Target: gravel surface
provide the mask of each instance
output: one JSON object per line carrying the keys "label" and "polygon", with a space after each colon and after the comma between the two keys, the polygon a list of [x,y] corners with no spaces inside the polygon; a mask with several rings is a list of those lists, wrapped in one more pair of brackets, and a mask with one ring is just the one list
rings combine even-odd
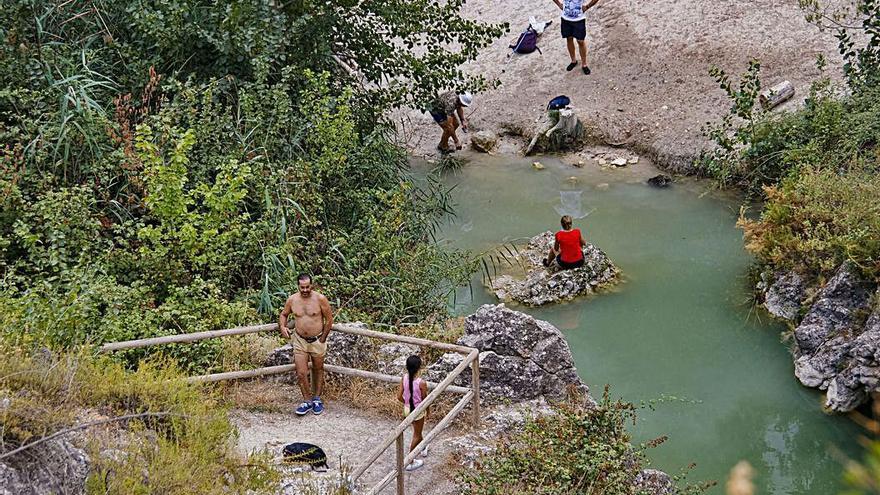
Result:
{"label": "gravel surface", "polygon": [[[786,78],[796,86],[796,96],[776,111],[792,108],[804,99],[811,82],[821,75],[816,68],[816,56],[825,54],[829,67],[840,67],[834,36],[807,23],[795,0],[650,0],[602,0],[590,11],[587,19],[590,75],[564,69],[569,60],[564,40],[559,36],[559,12],[552,0],[472,0],[464,6],[464,16],[494,22],[509,21],[512,31],[485,50],[466,70],[500,80],[502,86],[477,96],[470,118],[473,130],[531,129],[552,96],[567,94],[593,133],[608,143],[622,143],[652,158],[663,168],[682,170],[706,143],[700,127],[728,112],[729,102],[707,72],[713,63],[734,75],[742,73],[753,56],[762,61],[761,78],[766,87]],[[440,133],[428,115],[415,111],[404,111],[395,115],[404,124],[406,145],[417,155],[432,156]],[[537,43],[543,52],[509,57],[508,45],[526,27],[530,15],[553,22]]]}

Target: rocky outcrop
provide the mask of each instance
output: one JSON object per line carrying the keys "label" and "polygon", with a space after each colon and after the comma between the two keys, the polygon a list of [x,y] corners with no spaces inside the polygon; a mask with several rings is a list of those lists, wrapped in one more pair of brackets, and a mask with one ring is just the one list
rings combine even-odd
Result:
{"label": "rocky outcrop", "polygon": [[[876,288],[873,283],[861,277],[851,264],[845,262],[821,291],[804,318],[794,330],[795,375],[806,386],[827,390],[826,406],[835,411],[850,411],[866,400],[868,393],[880,390],[878,379],[880,373],[880,309],[871,310],[872,294]],[[779,294],[796,294],[799,289],[789,289],[797,284],[786,282]],[[792,314],[791,305],[778,305],[784,309],[783,314]]]}
{"label": "rocky outcrop", "polygon": [[[560,331],[548,322],[537,320],[526,314],[511,310],[501,305],[484,305],[465,320],[465,334],[458,340],[458,344],[475,348],[480,351],[480,381],[482,401],[489,404],[504,402],[520,402],[545,397],[551,399],[563,399],[571,391],[576,391],[586,396],[589,388],[578,376],[568,344]],[[426,369],[426,377],[433,381],[439,381],[463,359],[460,355],[448,354]],[[470,378],[463,373],[456,382],[461,385],[468,385]]]}
{"label": "rocky outcrop", "polygon": [[0,495],[30,495],[75,494],[84,493],[84,487],[90,464],[89,458],[83,450],[76,448],[67,441],[62,439],[44,442],[20,453],[0,461]]}
{"label": "rocky outcrop", "polygon": [[604,252],[596,246],[589,244],[583,248],[585,263],[582,267],[570,270],[562,270],[554,263],[546,269],[542,263],[554,242],[553,232],[547,231],[532,238],[526,247],[515,254],[514,259],[509,260],[512,265],[521,267],[525,272],[525,278],[502,274],[491,281],[491,289],[500,300],[507,302],[513,301],[532,306],[539,306],[571,299],[583,295],[590,294],[615,281],[619,271]]}
{"label": "rocky outcrop", "polygon": [[786,273],[782,272],[776,274],[774,282],[770,283],[766,274],[762,274],[762,279],[758,289],[764,291],[764,305],[768,312],[778,318],[794,322],[798,316],[805,297],[806,283],[802,276],[794,271]]}

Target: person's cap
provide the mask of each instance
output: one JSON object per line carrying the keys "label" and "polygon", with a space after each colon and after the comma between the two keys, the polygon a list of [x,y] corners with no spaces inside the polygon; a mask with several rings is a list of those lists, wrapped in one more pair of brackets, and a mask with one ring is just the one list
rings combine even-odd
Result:
{"label": "person's cap", "polygon": [[459,95],[459,100],[462,105],[463,106],[468,107],[472,104],[473,100],[473,97],[471,93],[467,92]]}

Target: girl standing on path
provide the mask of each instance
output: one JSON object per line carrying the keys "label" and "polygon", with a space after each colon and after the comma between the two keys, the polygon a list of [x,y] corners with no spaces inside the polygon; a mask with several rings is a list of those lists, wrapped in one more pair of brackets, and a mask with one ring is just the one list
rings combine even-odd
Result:
{"label": "girl standing on path", "polygon": [[[415,410],[427,395],[427,384],[422,378],[418,376],[422,365],[419,355],[410,355],[406,361],[407,373],[401,379],[398,395],[398,400],[404,404],[404,413],[405,417]],[[412,422],[413,433],[410,450],[411,451],[422,441],[423,437],[422,433],[425,421],[428,415],[428,408]],[[405,467],[408,472],[420,468],[425,463],[420,459],[416,459]],[[422,452],[423,458],[428,455],[427,446]]]}

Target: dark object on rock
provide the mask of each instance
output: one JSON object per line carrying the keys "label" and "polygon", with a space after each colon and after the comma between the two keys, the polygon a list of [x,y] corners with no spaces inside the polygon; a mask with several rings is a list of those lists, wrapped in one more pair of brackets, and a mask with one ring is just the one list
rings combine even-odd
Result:
{"label": "dark object on rock", "polygon": [[672,182],[672,178],[669,176],[664,174],[660,174],[651,178],[647,180],[648,184],[655,187],[662,188],[668,187]]}
{"label": "dark object on rock", "polygon": [[326,456],[323,450],[314,444],[297,442],[286,445],[283,449],[283,453],[285,462],[297,464],[309,464],[313,470],[324,470],[329,469]]}

